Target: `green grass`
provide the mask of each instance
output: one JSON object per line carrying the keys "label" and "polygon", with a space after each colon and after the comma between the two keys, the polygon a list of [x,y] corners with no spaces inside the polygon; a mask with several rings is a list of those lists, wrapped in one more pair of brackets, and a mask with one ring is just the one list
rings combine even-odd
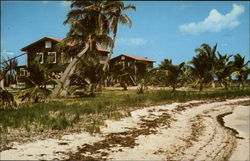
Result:
{"label": "green grass", "polygon": [[182,102],[191,100],[210,99],[222,99],[233,98],[241,96],[250,96],[250,89],[248,88],[243,90],[236,89],[228,90],[222,90],[220,89],[201,92],[191,91],[180,91],[172,92],[168,90],[154,90],[148,91],[143,94],[136,94],[136,90],[130,90],[126,92],[120,91],[105,91],[94,98],[76,98],[74,99],[70,98],[60,99],[56,101],[52,101],[47,103],[26,103],[22,104],[16,109],[7,109],[9,110],[0,109],[0,133],[9,133],[13,129],[24,129],[27,131],[34,131],[42,132],[45,130],[56,130],[58,131],[73,127],[81,123],[81,126],[85,128],[85,130],[91,133],[95,133],[100,132],[99,126],[102,125],[105,119],[118,119],[129,115],[131,110],[139,107],[159,104],[163,104],[175,102]]}

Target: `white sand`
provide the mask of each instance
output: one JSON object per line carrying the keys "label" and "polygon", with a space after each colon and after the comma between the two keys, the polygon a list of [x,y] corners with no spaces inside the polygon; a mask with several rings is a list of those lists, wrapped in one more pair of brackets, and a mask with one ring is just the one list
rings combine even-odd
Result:
{"label": "white sand", "polygon": [[[91,136],[86,133],[66,135],[60,139],[39,140],[35,142],[28,143],[21,145],[16,145],[12,149],[1,152],[1,160],[39,160],[37,159],[51,160],[55,158],[62,159],[68,158],[59,152],[75,152],[78,146],[85,144],[90,144],[104,139],[104,135],[110,133],[127,131],[127,128],[139,128],[138,123],[142,122],[140,116],[145,116],[145,119],[155,119],[167,110],[167,113],[171,114],[177,120],[171,124],[171,128],[166,129],[162,127],[157,128],[157,134],[146,135],[141,135],[135,139],[139,145],[133,148],[121,147],[116,147],[113,149],[122,149],[122,152],[115,152],[107,151],[109,154],[108,159],[119,160],[166,160],[170,159],[177,160],[222,160],[230,154],[236,145],[236,140],[227,129],[220,126],[216,119],[217,115],[233,110],[233,105],[228,105],[226,104],[249,99],[250,98],[241,98],[220,102],[206,103],[184,110],[186,111],[178,112],[174,111],[178,105],[187,105],[191,103],[198,103],[201,101],[194,101],[183,103],[178,103],[162,106],[153,106],[133,111],[130,116],[119,121],[107,120],[106,122],[107,126],[102,128],[103,135]],[[192,124],[200,124],[204,127],[200,134],[197,134],[196,140],[187,140],[188,138],[192,138]],[[66,145],[58,145],[63,142],[68,144]],[[242,149],[242,153],[246,149]]]}
{"label": "white sand", "polygon": [[231,160],[233,161],[238,160],[246,160],[246,161],[250,160],[250,151],[249,146],[250,140],[249,136],[250,130],[249,126],[250,120],[250,107],[246,106],[237,106],[234,109],[233,113],[224,117],[225,125],[225,126],[230,127],[238,131],[239,133],[239,135],[238,136],[244,138],[242,139],[237,139],[237,147],[230,159]]}

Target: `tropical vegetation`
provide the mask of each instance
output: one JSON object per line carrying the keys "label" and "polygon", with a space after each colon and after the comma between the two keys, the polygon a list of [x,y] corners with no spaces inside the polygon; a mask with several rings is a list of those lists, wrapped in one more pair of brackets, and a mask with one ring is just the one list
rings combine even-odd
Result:
{"label": "tropical vegetation", "polygon": [[48,97],[51,92],[50,90],[46,89],[46,85],[48,84],[55,83],[52,79],[49,78],[49,70],[44,66],[42,66],[38,63],[34,63],[28,67],[29,76],[28,77],[24,77],[23,79],[26,84],[27,87],[23,89],[20,90],[19,94],[19,98],[23,101],[25,100],[33,102],[38,102],[43,101]]}
{"label": "tropical vegetation", "polygon": [[[64,22],[64,24],[70,24],[70,30],[67,35],[62,44],[62,46],[66,46],[65,44],[69,43],[73,43],[77,46],[75,52],[77,56],[73,60],[67,67],[62,76],[60,80],[61,84],[56,87],[53,91],[52,96],[54,97],[58,96],[61,90],[67,91],[69,87],[70,83],[70,76],[74,73],[78,59],[79,58],[83,58],[87,59],[90,57],[94,58],[98,44],[105,48],[110,47],[113,51],[114,43],[116,38],[118,23],[131,25],[131,21],[127,15],[122,13],[125,10],[130,9],[134,10],[136,8],[130,5],[128,6],[124,6],[124,2],[120,1],[80,1],[76,0],[71,2],[71,8],[72,10],[68,13],[67,18]],[[110,36],[110,31],[113,32],[113,40]],[[106,69],[107,63],[105,63],[104,69]]]}
{"label": "tropical vegetation", "polygon": [[[82,1],[74,0],[71,4],[71,8],[64,23],[70,25],[70,30],[63,42],[58,45],[58,49],[71,54],[69,55],[74,57],[65,70],[60,80],[55,80],[50,77],[51,71],[45,66],[38,63],[30,64],[28,70],[29,76],[23,78],[27,86],[25,89],[17,90],[7,89],[2,85],[0,89],[0,133],[7,137],[9,133],[14,133],[19,129],[25,130],[29,132],[39,133],[52,130],[59,132],[65,130],[78,130],[82,127],[87,131],[91,133],[101,132],[99,127],[103,125],[104,119],[118,119],[130,115],[131,110],[145,106],[186,101],[194,99],[204,100],[209,99],[224,99],[250,95],[250,89],[244,84],[248,78],[250,71],[248,66],[249,62],[239,54],[233,55],[224,55],[217,51],[217,43],[212,47],[208,44],[202,44],[200,48],[195,48],[196,55],[194,55],[190,61],[177,64],[173,64],[172,60],[167,58],[162,61],[158,67],[150,68],[144,63],[139,61],[126,67],[123,63],[117,63],[109,67],[106,61],[103,65],[96,59],[97,47],[100,46],[107,48],[111,48],[111,55],[115,46],[116,37],[119,23],[130,26],[132,22],[128,16],[122,12],[129,9],[133,10],[137,9],[131,5],[125,6],[122,1]],[[0,81],[3,82],[7,79],[6,75],[15,73],[9,71],[14,69],[17,63],[13,60],[7,62],[1,70],[0,75]],[[115,87],[122,87],[122,90],[114,88],[104,89],[105,84]],[[234,87],[233,82],[236,77],[238,87]],[[137,86],[137,89],[129,89],[128,86]],[[151,89],[147,87],[158,87],[162,89]],[[177,89],[180,87],[187,87],[187,90]],[[53,88],[48,86],[58,84]],[[68,43],[75,44],[69,47]],[[16,101],[21,103],[16,105]],[[16,106],[17,108],[7,108]]]}

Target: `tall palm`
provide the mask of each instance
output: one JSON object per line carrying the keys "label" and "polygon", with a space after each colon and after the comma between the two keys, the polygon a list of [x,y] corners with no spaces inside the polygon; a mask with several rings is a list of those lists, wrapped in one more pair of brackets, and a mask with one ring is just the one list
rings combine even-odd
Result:
{"label": "tall palm", "polygon": [[217,44],[212,48],[207,44],[203,44],[202,43],[201,48],[196,48],[195,51],[196,52],[199,54],[204,55],[202,56],[206,57],[206,61],[203,62],[205,63],[204,66],[205,64],[207,69],[208,68],[213,79],[211,81],[213,89],[214,87],[215,89],[215,84],[214,79],[216,75],[215,76],[216,70],[216,54]]}
{"label": "tall palm", "polygon": [[112,44],[112,40],[109,36],[108,20],[104,13],[106,8],[104,7],[105,3],[100,1],[82,1],[74,0],[71,4],[72,10],[68,13],[67,18],[63,24],[70,24],[70,30],[62,44],[62,46],[67,46],[66,44],[70,43],[74,43],[77,47],[75,52],[77,52],[76,56],[67,67],[62,76],[60,80],[62,82],[53,90],[52,97],[57,97],[61,90],[67,93],[70,83],[70,78],[75,71],[76,65],[79,59],[85,56],[85,59],[91,55],[95,55],[92,53],[96,53],[96,49],[97,45],[101,45],[104,47],[110,47]]}
{"label": "tall palm", "polygon": [[113,1],[107,5],[107,13],[109,16],[109,22],[111,31],[113,34],[113,43],[111,47],[111,53],[110,53],[108,58],[105,64],[104,69],[104,70],[108,70],[108,63],[113,53],[113,50],[115,46],[115,44],[117,37],[118,25],[121,24],[125,26],[127,26],[126,25],[130,27],[132,26],[132,22],[130,18],[124,13],[123,12],[127,11],[125,10],[130,10],[135,11],[136,9],[136,7],[132,5],[128,5],[126,6],[125,7],[124,2],[120,1]]}
{"label": "tall palm", "polygon": [[227,89],[228,88],[228,84],[231,79],[231,75],[233,71],[233,67],[231,62],[229,62],[229,58],[233,55],[221,55],[218,51],[218,56],[216,64],[216,76],[218,80],[223,87]]}
{"label": "tall palm", "polygon": [[244,82],[247,78],[250,73],[250,68],[248,68],[248,64],[250,61],[247,61],[245,64],[245,55],[243,58],[240,54],[236,54],[235,56],[234,54],[234,61],[232,61],[232,65],[234,69],[233,76],[234,74],[237,78],[239,82],[239,87],[243,87],[244,83]]}
{"label": "tall palm", "polygon": [[207,59],[207,57],[203,54],[199,54],[194,57],[193,57],[191,61],[189,63],[193,66],[189,66],[189,68],[191,71],[193,77],[197,79],[197,83],[198,81],[200,88],[199,86],[199,91],[202,91],[204,84],[210,82],[213,78],[211,74],[211,72],[209,68],[207,68],[207,63],[206,65]]}
{"label": "tall palm", "polygon": [[159,66],[161,70],[163,70],[166,74],[168,83],[172,86],[173,92],[175,91],[177,84],[181,82],[182,78],[183,71],[185,63],[183,62],[178,65],[174,65],[172,64],[172,60],[164,59],[165,60],[161,62],[160,66]]}

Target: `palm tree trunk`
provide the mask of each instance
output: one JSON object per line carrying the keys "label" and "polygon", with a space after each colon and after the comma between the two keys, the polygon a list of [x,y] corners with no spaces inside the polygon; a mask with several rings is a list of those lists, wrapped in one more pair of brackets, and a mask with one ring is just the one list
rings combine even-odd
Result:
{"label": "palm tree trunk", "polygon": [[62,76],[60,80],[61,84],[60,82],[56,87],[52,92],[52,93],[51,97],[53,98],[57,97],[60,93],[66,93],[66,95],[70,84],[70,78],[73,73],[74,73],[76,66],[76,64],[78,60],[78,58],[80,58],[87,52],[89,48],[89,44],[86,44],[84,49],[79,53],[77,55],[67,67]]}
{"label": "palm tree trunk", "polygon": [[116,39],[116,32],[113,37],[113,46],[112,44],[110,55],[109,53],[108,58],[104,65],[103,69],[105,69],[103,70],[107,72],[109,69],[109,63],[108,65],[110,58],[111,60],[112,53],[113,55],[114,46]]}
{"label": "palm tree trunk", "polygon": [[200,84],[199,91],[202,91],[203,87],[203,83],[201,81]]}
{"label": "palm tree trunk", "polygon": [[211,82],[212,86],[212,88],[215,88],[216,87],[215,84],[214,78]]}
{"label": "palm tree trunk", "polygon": [[242,79],[239,83],[239,88],[243,88],[243,84],[244,84]]}
{"label": "palm tree trunk", "polygon": [[172,84],[172,85],[173,90],[171,91],[175,92],[176,90],[175,84]]}
{"label": "palm tree trunk", "polygon": [[228,89],[228,84],[229,83],[225,82],[225,89]]}
{"label": "palm tree trunk", "polygon": [[4,79],[1,79],[0,82],[0,88],[5,89],[4,84]]}

